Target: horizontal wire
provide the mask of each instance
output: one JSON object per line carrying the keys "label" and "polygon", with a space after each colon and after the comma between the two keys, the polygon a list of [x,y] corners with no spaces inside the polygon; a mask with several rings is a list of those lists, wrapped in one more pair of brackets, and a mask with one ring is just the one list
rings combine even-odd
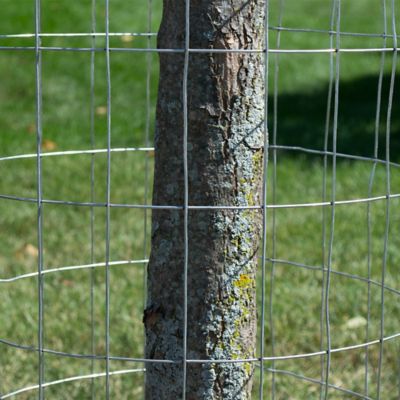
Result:
{"label": "horizontal wire", "polygon": [[[228,364],[253,362],[278,361],[309,358],[327,354],[328,350],[321,350],[321,351],[306,353],[277,356],[258,357],[239,359],[187,359],[187,363],[198,364],[210,364],[214,363],[219,364]],[[400,337],[400,333],[395,333],[395,334],[381,338],[362,343],[331,349],[330,348],[330,353],[337,353],[365,348],[385,342],[396,339]],[[134,358],[132,357],[114,356],[109,355],[108,360],[142,363],[181,364],[182,360],[158,359]],[[66,357],[70,358],[104,360],[108,357],[104,355],[94,355],[88,354],[70,353],[48,349],[42,349],[41,351],[47,354]],[[4,339],[0,339],[0,343],[11,347],[29,351],[39,351],[38,347],[23,345]]]}
{"label": "horizontal wire", "polygon": [[[290,151],[297,151],[306,153],[311,154],[315,154],[323,156],[328,155],[326,156],[331,156],[335,155],[336,157],[351,160],[363,161],[383,164],[386,165],[388,161],[377,158],[364,156],[354,155],[343,153],[334,153],[330,151],[326,151],[322,150],[312,149],[300,146],[276,145],[268,145],[269,149],[281,150]],[[400,164],[392,161],[388,163],[394,167],[400,167]]]}
{"label": "horizontal wire", "polygon": [[[101,378],[106,376],[105,371],[100,373],[96,373],[84,375],[80,375],[66,378],[43,383],[41,387],[48,387],[71,382],[96,378]],[[273,372],[293,377],[293,378],[324,386],[325,382],[312,378],[304,376],[288,370],[266,368],[266,371]],[[39,389],[39,385],[31,385],[5,394],[0,397],[1,400],[13,397],[22,393]],[[367,400],[372,400],[372,398],[351,390],[332,384],[328,384],[329,387],[342,392],[348,394]],[[145,372],[146,368],[139,368],[135,369],[131,369],[112,371],[109,374],[110,376],[115,375],[121,375],[141,372]]]}
{"label": "horizontal wire", "polygon": [[[45,157],[49,157],[71,155],[81,155],[86,154],[91,155],[103,153],[107,153],[108,149],[90,149],[88,150],[73,150],[50,152],[45,152],[40,154],[41,158]],[[111,148],[110,151],[113,152],[137,152],[135,151],[144,152],[149,152],[154,151],[154,147],[129,147],[125,148]],[[37,154],[33,153],[24,154],[9,156],[0,157],[0,161],[5,161],[18,159],[22,159],[37,158]]]}
{"label": "horizontal wire", "polygon": [[[41,38],[49,37],[52,38],[75,37],[87,37],[91,38],[96,37],[106,37],[106,33],[102,32],[95,32],[91,33],[83,32],[77,32],[75,33],[72,32],[68,33],[40,33],[37,35]],[[153,32],[114,32],[107,35],[113,37],[122,37],[126,36],[137,37],[142,37],[157,36],[157,33]],[[19,34],[0,34],[0,39],[17,38],[34,38],[36,35],[33,33],[21,33]]]}
{"label": "horizontal wire", "polygon": [[[42,388],[70,382],[88,379],[106,377],[105,371],[100,373],[94,373],[92,374],[75,376],[57,380],[43,383],[41,386]],[[28,386],[6,394],[0,396],[1,400],[9,398],[20,394],[29,391],[35,390],[39,388],[39,385],[31,385],[33,386]],[[113,371],[109,372],[109,375],[120,375],[141,372],[145,372],[145,368],[139,368],[137,369],[130,369]]]}
{"label": "horizontal wire", "polygon": [[[43,270],[41,274],[48,274],[58,272],[105,267],[106,263],[102,262],[97,263],[52,268]],[[307,269],[322,272],[322,266],[313,266],[292,261],[280,259],[266,258],[267,261]],[[332,270],[331,273],[338,275],[372,284],[379,287],[383,287],[381,283],[361,276],[340,271]],[[111,266],[122,266],[138,264],[147,264],[149,260],[147,259],[139,259],[135,260],[123,260],[113,261],[108,264]],[[33,273],[22,274],[7,278],[0,278],[0,283],[8,283],[23,279],[34,277],[38,276],[38,272],[31,272]],[[400,295],[400,290],[391,287],[383,284],[384,289],[397,295]],[[325,267],[323,271],[326,271]]]}
{"label": "horizontal wire", "polygon": [[[49,349],[45,348],[41,350],[42,352],[50,355],[63,357],[70,358],[80,359],[99,360],[105,360],[108,358],[104,355],[87,354],[71,353]],[[150,362],[157,363],[172,364],[179,363],[179,361],[167,360],[155,359],[151,360],[142,358],[136,358],[121,356],[110,356],[108,357],[110,360],[117,361],[143,363]],[[10,347],[18,349],[27,351],[38,352],[39,350],[37,347],[28,345],[22,345],[18,343],[5,339],[0,339],[0,344],[6,345]]]}
{"label": "horizontal wire", "polygon": [[[383,47],[379,48],[327,48],[305,49],[260,49],[188,49],[188,53],[205,53],[209,54],[220,53],[238,53],[261,54],[266,52],[273,54],[321,54],[344,53],[372,53],[395,52],[400,51],[400,48],[394,47]],[[185,49],[180,49],[136,48],[125,48],[111,47],[107,49],[107,51],[116,52],[142,52],[146,53],[150,52],[157,53],[184,53]],[[41,46],[37,48],[41,51],[62,51],[89,52],[106,52],[106,49],[102,47],[72,47],[50,46]],[[36,46],[0,46],[0,50],[9,51],[32,51],[36,50]]]}
{"label": "horizontal wire", "polygon": [[[210,360],[200,360],[192,359],[186,360],[190,363],[200,364],[215,363],[240,363],[260,361],[273,361],[298,359],[315,357],[316,356],[324,355],[328,353],[328,350],[299,354],[288,355],[269,357],[254,358],[242,359],[232,359]],[[398,333],[379,339],[374,340],[367,342],[333,349],[329,349],[330,353],[338,353],[340,352],[354,350],[371,346],[384,342],[396,339],[396,338],[400,337],[400,333]]]}
{"label": "horizontal wire", "polygon": [[[393,34],[375,33],[351,32],[337,32],[334,30],[312,29],[306,28],[296,28],[277,26],[270,26],[268,30],[275,31],[281,31],[299,33],[315,33],[333,35],[339,34],[341,36],[361,37],[380,38],[393,38]],[[97,32],[93,33],[87,32],[69,32],[65,33],[61,32],[55,33],[39,33],[38,36],[42,38],[48,37],[51,38],[76,37],[106,37],[106,32]],[[125,36],[140,37],[146,37],[157,36],[157,32],[111,32],[107,34],[111,37],[121,37]],[[35,33],[24,33],[14,34],[0,34],[0,39],[29,38],[35,38]],[[396,36],[400,38],[400,35]]]}
{"label": "horizontal wire", "polygon": [[[84,154],[92,155],[96,154],[107,153],[107,149],[89,149],[87,150],[70,150],[50,152],[41,153],[40,157],[51,157],[73,155],[86,155]],[[300,146],[276,145],[269,145],[268,148],[274,150],[297,151],[312,154],[332,156],[334,152],[308,148]],[[345,159],[378,163],[386,165],[387,161],[378,158],[372,157],[353,155],[345,153],[336,153],[336,156]],[[111,148],[110,152],[152,152],[156,149],[153,147],[128,147],[124,148]],[[0,161],[6,161],[20,159],[38,158],[36,153],[29,153],[27,154],[23,154],[0,157]],[[392,161],[389,164],[394,167],[400,167],[400,164]]]}
{"label": "horizontal wire", "polygon": [[[96,378],[101,378],[106,376],[105,371],[100,373],[96,373],[84,375],[80,375],[61,379],[43,383],[41,387],[48,387],[71,382]],[[293,378],[324,386],[325,382],[286,370],[267,368],[266,371],[273,372],[293,377]],[[39,388],[39,385],[31,385],[5,394],[0,397],[1,400],[13,397],[22,393],[35,390]],[[342,392],[348,394],[367,400],[372,400],[372,398],[351,390],[332,384],[328,384],[329,387]],[[139,368],[135,369],[131,369],[112,371],[108,374],[111,376],[116,375],[121,375],[134,373],[145,372],[146,368]]]}
{"label": "horizontal wire", "polygon": [[[382,285],[380,282],[370,279],[357,275],[341,271],[331,269],[331,273],[337,275],[352,279],[357,280],[364,282],[369,283],[375,286],[382,287],[386,290],[400,296],[400,290],[391,287],[386,285]],[[319,272],[327,272],[327,268],[320,266],[312,266],[287,260],[270,258],[266,258],[267,261],[272,262],[279,264],[284,264],[305,269],[312,270]]]}
{"label": "horizontal wire", "polygon": [[[50,46],[42,46],[38,48],[41,51],[52,51],[59,52],[57,51],[88,52],[106,52],[106,49],[103,47],[72,47]],[[184,53],[184,49],[167,49],[145,48],[114,48],[110,47],[107,51],[118,52],[127,52],[125,51],[134,52],[144,52],[167,53]],[[0,50],[9,51],[7,50],[16,51],[31,51],[37,49],[33,46],[0,46]]]}
{"label": "horizontal wire", "polygon": [[[317,385],[325,386],[327,382],[316,379],[304,376],[291,371],[279,369],[268,368],[267,371],[285,375],[290,376],[297,379],[306,381],[312,383],[319,384]],[[373,399],[360,393],[329,383],[328,382],[328,387],[342,392],[347,394],[352,395],[365,400],[373,400]]]}
{"label": "horizontal wire", "polygon": [[[42,275],[47,274],[58,272],[85,269],[90,269],[102,267],[106,266],[106,262],[100,262],[102,263],[82,264],[84,265],[67,266],[55,268],[48,269],[44,269],[41,273]],[[149,260],[147,259],[140,259],[136,260],[126,260],[109,262],[108,265],[111,266],[121,266],[137,264],[147,264]],[[28,273],[8,278],[0,278],[0,283],[8,283],[17,281],[17,280],[29,278],[38,276],[38,272],[31,272],[33,273]]]}
{"label": "horizontal wire", "polygon": [[[299,203],[277,204],[270,204],[266,206],[266,209],[289,209],[300,208],[323,207],[351,204],[365,204],[382,200],[384,200],[400,198],[400,193],[395,193],[378,196],[363,198],[321,202]],[[108,206],[114,208],[144,209],[167,210],[183,210],[184,206],[157,205],[139,204],[110,203]],[[261,210],[265,207],[262,205],[246,206],[237,205],[239,206],[221,205],[210,206],[200,205],[189,205],[188,210]],[[81,207],[106,207],[108,204],[101,202],[84,202],[46,199],[42,199],[41,203],[45,204],[74,206]],[[33,197],[25,197],[10,195],[0,194],[0,199],[13,201],[17,201],[33,203],[37,203],[37,199]]]}
{"label": "horizontal wire", "polygon": [[[380,33],[352,32],[341,32],[343,31],[338,32],[335,30],[311,29],[313,28],[295,28],[276,26],[270,26],[270,30],[277,31],[282,31],[300,33],[318,33],[332,35],[346,36],[357,37],[383,38],[392,38],[395,36],[391,34]],[[397,37],[400,37],[398,34]]]}

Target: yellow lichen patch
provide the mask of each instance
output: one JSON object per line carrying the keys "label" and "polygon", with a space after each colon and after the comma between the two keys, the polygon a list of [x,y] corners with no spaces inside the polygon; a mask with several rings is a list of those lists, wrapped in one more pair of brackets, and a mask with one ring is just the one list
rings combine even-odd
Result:
{"label": "yellow lichen patch", "polygon": [[247,376],[250,376],[252,371],[252,368],[251,363],[244,363],[244,368],[246,372]]}
{"label": "yellow lichen patch", "polygon": [[241,288],[249,287],[253,282],[253,278],[248,274],[242,274],[238,277],[240,278],[234,282],[234,286]]}
{"label": "yellow lichen patch", "polygon": [[252,158],[254,171],[254,175],[257,176],[262,172],[263,162],[263,151],[258,151],[256,152],[255,152]]}
{"label": "yellow lichen patch", "polygon": [[246,201],[248,206],[253,206],[257,205],[255,203],[253,194],[250,192],[245,194]]}

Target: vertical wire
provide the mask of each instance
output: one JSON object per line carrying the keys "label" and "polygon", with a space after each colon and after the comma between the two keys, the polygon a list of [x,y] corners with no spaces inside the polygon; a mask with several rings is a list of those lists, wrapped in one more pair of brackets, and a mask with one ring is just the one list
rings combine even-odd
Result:
{"label": "vertical wire", "polygon": [[386,128],[385,158],[386,174],[386,193],[387,197],[386,202],[385,225],[384,244],[382,264],[381,285],[381,302],[380,337],[379,357],[378,368],[377,400],[381,400],[381,386],[384,342],[384,330],[385,316],[384,312],[385,300],[385,292],[384,288],[388,254],[388,247],[390,224],[390,200],[391,184],[390,155],[390,146],[391,120],[396,72],[397,60],[397,39],[396,26],[395,5],[394,0],[391,1],[392,14],[393,53],[391,76],[389,92],[388,107],[387,113]]}
{"label": "vertical wire", "polygon": [[269,103],[268,99],[269,59],[269,0],[265,0],[264,17],[264,73],[264,147],[263,170],[263,176],[262,199],[263,203],[262,214],[262,250],[261,273],[262,286],[261,291],[261,321],[260,344],[260,375],[259,396],[259,400],[264,400],[264,367],[265,345],[265,306],[266,296],[265,292],[266,282],[266,268],[267,246],[267,198],[268,182],[267,178],[268,172],[269,145],[268,124],[268,107]]}
{"label": "vertical wire", "polygon": [[183,372],[182,399],[186,400],[187,363],[187,341],[188,323],[187,319],[188,307],[188,248],[189,244],[188,231],[188,203],[189,199],[188,176],[188,112],[188,95],[187,91],[188,87],[189,58],[190,38],[190,0],[185,0],[185,41],[184,46],[185,50],[184,55],[184,66],[182,88],[183,114],[183,161],[184,183],[184,206],[183,210],[184,222],[184,260],[183,283],[184,287],[183,294],[183,313],[183,366],[182,364]]}
{"label": "vertical wire", "polygon": [[110,399],[110,268],[109,264],[110,260],[110,198],[111,176],[111,82],[110,59],[109,30],[109,0],[105,0],[105,20],[106,60],[107,97],[107,166],[106,189],[106,233],[105,276],[106,318],[105,316],[106,330],[105,341],[106,363],[106,399]]}
{"label": "vertical wire", "polygon": [[[151,73],[152,53],[147,51],[146,56],[146,106],[145,139],[145,146],[146,148],[150,147],[150,134],[151,102]],[[145,178],[144,201],[145,206],[150,203],[148,197],[149,195],[149,152],[145,152]],[[144,208],[144,230],[143,253],[143,258],[147,259],[148,240],[147,236],[148,232],[148,210]],[[152,22],[152,0],[147,0],[148,8],[147,32],[151,34]],[[144,269],[144,297],[143,295],[144,308],[146,307],[147,297],[147,282],[146,269]],[[147,38],[147,47],[151,48],[151,37],[150,34]]]}
{"label": "vertical wire", "polygon": [[[272,189],[272,203],[277,204],[276,188],[277,182],[277,151],[276,147],[277,141],[278,117],[278,93],[279,71],[279,66],[280,56],[278,52],[275,56],[274,75],[273,113],[273,124],[272,145],[274,146],[272,154],[273,158]],[[271,267],[270,282],[269,305],[269,318],[271,341],[271,355],[275,356],[275,329],[273,319],[273,299],[275,270],[275,262],[272,260]],[[272,259],[276,260],[276,209],[272,209]],[[272,372],[271,373],[271,399],[274,400],[276,391],[276,375],[274,371],[275,367],[275,362],[274,359],[271,363]],[[279,7],[278,28],[282,27],[284,4],[284,0],[279,0]],[[279,29],[277,33],[276,45],[278,50],[280,48],[281,36],[281,30]]]}
{"label": "vertical wire", "polygon": [[335,0],[336,4],[337,17],[336,26],[336,50],[335,82],[334,105],[333,136],[332,141],[333,146],[332,151],[332,174],[331,213],[330,234],[328,256],[328,260],[325,291],[325,318],[327,342],[327,354],[325,378],[325,391],[324,396],[325,400],[328,398],[329,386],[329,379],[331,359],[331,344],[330,321],[330,304],[329,300],[331,275],[334,237],[335,217],[336,184],[337,135],[338,127],[339,94],[340,68],[340,33],[341,11],[341,0]]}
{"label": "vertical wire", "polygon": [[[152,53],[147,51],[146,56],[146,112],[145,135],[145,147],[150,147],[150,122],[151,114],[150,110],[151,106],[151,73]],[[149,180],[150,176],[149,171],[149,152],[145,152],[145,176],[144,203],[145,205],[149,204]],[[144,208],[144,228],[143,235],[144,233],[143,250],[143,258],[147,260],[148,242],[148,210]],[[143,268],[143,309],[145,309],[147,304],[147,268]],[[150,33],[152,28],[152,0],[147,0],[148,9],[147,32]],[[151,48],[151,38],[149,34],[147,37],[147,47]],[[145,352],[146,338],[144,334],[143,341],[143,351]],[[144,385],[146,385],[146,374],[143,373]],[[145,353],[142,355],[145,357]]]}
{"label": "vertical wire", "polygon": [[[90,72],[90,134],[91,148],[95,149],[95,55],[95,51],[91,51]],[[90,275],[90,298],[91,332],[91,354],[95,354],[95,336],[94,297],[95,275],[94,268],[91,268]],[[94,264],[94,252],[95,248],[94,239],[94,229],[95,211],[94,207],[90,207],[90,236],[91,240],[90,249],[90,255],[91,263]],[[93,34],[91,42],[92,48],[96,48],[96,39],[95,35],[96,29],[96,0],[92,0],[91,21],[91,30]],[[91,159],[90,175],[91,195],[91,203],[94,203],[95,199],[95,154],[92,154]],[[93,400],[95,397],[95,381],[93,377],[91,380],[91,396]],[[91,374],[94,374],[94,357],[91,360]]]}
{"label": "vertical wire", "polygon": [[[333,88],[334,53],[330,53],[329,60],[329,81],[327,101],[325,126],[323,152],[324,152],[323,161],[322,195],[322,201],[326,203],[327,195],[327,188],[328,146],[330,126]],[[326,208],[322,206],[322,264],[321,271],[322,275],[321,294],[320,326],[320,350],[322,350],[324,346],[324,325],[325,303],[325,276],[326,254]],[[336,5],[335,0],[332,0],[331,7],[329,41],[330,48],[333,48],[333,35],[335,20],[335,9]],[[325,366],[325,355],[321,355],[320,359],[321,377],[321,382],[324,382]],[[320,387],[320,399],[323,399],[324,389],[323,384]]]}
{"label": "vertical wire", "polygon": [[397,382],[398,398],[400,398],[400,344],[397,344],[397,350],[398,348],[397,355]]}
{"label": "vertical wire", "polygon": [[35,0],[35,52],[36,58],[35,62],[36,88],[36,123],[37,145],[37,223],[38,245],[38,351],[39,372],[38,377],[39,390],[38,394],[39,400],[44,400],[44,354],[43,350],[44,346],[43,340],[44,310],[44,287],[43,264],[43,222],[42,181],[42,166],[41,157],[42,135],[42,57],[40,49],[41,43],[40,37],[41,21],[41,0]]}
{"label": "vertical wire", "polygon": [[[367,312],[366,335],[365,341],[369,343],[369,334],[371,314],[371,287],[372,257],[372,232],[371,209],[371,203],[367,202],[367,245],[368,249],[367,260],[367,277],[368,281],[367,288]],[[385,52],[382,52],[380,64],[380,69],[378,81],[377,98],[377,105],[375,119],[374,145],[373,156],[375,160],[378,158],[379,142],[379,127],[381,114],[382,91],[385,59]],[[365,347],[364,365],[365,374],[364,379],[364,387],[365,395],[369,396],[369,347]],[[370,175],[368,189],[368,197],[371,197],[373,188],[377,165],[377,161],[374,161]],[[387,22],[386,1],[383,0],[383,10],[384,28],[383,47],[386,47],[387,39]]]}

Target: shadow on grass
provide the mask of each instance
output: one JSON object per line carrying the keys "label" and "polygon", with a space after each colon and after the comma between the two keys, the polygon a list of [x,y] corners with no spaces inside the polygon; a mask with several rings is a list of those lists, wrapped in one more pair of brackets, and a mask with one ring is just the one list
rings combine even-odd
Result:
{"label": "shadow on grass", "polygon": [[[372,157],[374,153],[375,131],[375,125],[377,106],[378,76],[374,75],[364,77],[354,80],[340,82],[339,97],[337,143],[337,152],[368,157]],[[323,150],[327,109],[328,85],[320,90],[308,93],[301,92],[279,94],[278,98],[277,129],[277,137],[276,144],[288,146],[299,146],[312,149]],[[395,160],[400,160],[400,91],[396,90],[396,81],[394,92],[393,105],[390,129],[390,159]],[[385,160],[386,132],[386,123],[390,84],[390,74],[384,76],[382,85],[381,106],[378,141],[378,157]],[[270,143],[273,143],[272,139],[274,106],[272,88],[271,91],[269,111]],[[332,97],[332,102],[328,146],[328,150],[332,150],[334,103]],[[300,154],[291,150],[289,154],[294,155]]]}

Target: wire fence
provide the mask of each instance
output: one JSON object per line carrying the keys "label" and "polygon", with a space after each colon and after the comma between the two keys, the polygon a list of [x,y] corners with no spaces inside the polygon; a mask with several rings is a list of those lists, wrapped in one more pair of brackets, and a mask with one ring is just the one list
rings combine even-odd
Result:
{"label": "wire fence", "polygon": [[[285,26],[285,14],[291,2],[265,2],[265,49],[198,49],[190,47],[190,36],[186,33],[184,49],[158,49],[154,46],[153,13],[155,5],[147,1],[147,32],[110,32],[110,0],[104,0],[104,32],[98,32],[97,1],[91,0],[91,32],[42,32],[41,15],[45,7],[40,0],[35,0],[35,31],[31,33],[0,33],[0,58],[17,51],[34,53],[35,58],[36,152],[0,155],[1,166],[34,159],[37,177],[36,196],[0,193],[0,200],[7,204],[27,203],[36,206],[37,268],[28,272],[0,274],[0,283],[3,287],[18,281],[36,279],[37,323],[36,342],[25,344],[0,334],[1,346],[21,352],[35,353],[37,378],[30,376],[26,385],[14,380],[12,386],[1,386],[0,400],[26,393],[44,400],[47,388],[77,381],[90,381],[88,392],[92,398],[112,398],[113,378],[124,375],[145,375],[145,363],[183,363],[182,399],[186,399],[186,368],[189,363],[254,363],[257,367],[257,382],[253,398],[306,398],[303,389],[314,398],[341,398],[346,395],[362,399],[394,399],[400,397],[399,348],[400,329],[396,321],[400,292],[398,276],[398,219],[400,195],[398,181],[399,158],[391,156],[391,139],[393,114],[398,51],[398,39],[395,0],[370,2],[381,5],[382,32],[342,32],[342,1],[334,0],[318,7],[330,10],[330,24],[325,29]],[[191,53],[233,53],[263,53],[265,65],[265,98],[264,139],[266,147],[263,170],[263,203],[255,205],[191,205],[188,178],[188,73]],[[262,214],[262,242],[259,258],[259,342],[257,356],[252,358],[207,360],[190,359],[187,346],[188,255],[190,251],[188,231],[189,210],[259,210]],[[185,261],[182,267],[185,286],[183,305],[185,315],[184,328],[183,361],[148,359],[138,356],[116,354],[111,351],[112,330],[111,297],[120,295],[112,291],[111,272],[118,268],[146,268],[149,251],[149,212],[155,209],[181,210],[184,214],[184,239]],[[173,205],[151,204],[152,142],[153,95],[155,58],[152,53],[183,53],[185,58],[183,80],[184,130],[182,147],[185,173],[184,203]],[[90,107],[90,148],[43,152],[43,54],[49,52],[90,52],[88,103]],[[279,92],[282,75],[291,73],[281,67],[286,63],[282,58],[296,55],[310,57],[321,55],[327,59],[328,81],[321,148],[283,143],[280,139],[282,118],[279,107],[284,92]],[[349,52],[380,57],[377,77],[373,149],[367,154],[351,154],[337,150],[340,134],[342,57]],[[89,273],[88,285],[90,353],[57,350],[46,345],[45,278],[79,270]],[[113,74],[111,58],[116,53],[137,53],[146,55],[144,129],[142,146],[113,147],[112,136]],[[89,257],[85,263],[49,267],[45,262],[45,230],[46,206],[89,209]],[[43,161],[49,159],[75,159],[90,157],[89,201],[45,196],[47,183],[43,171]],[[300,325],[295,326],[293,336],[295,345],[286,347],[279,344],[283,320],[287,321],[284,301],[294,307],[293,298],[284,297],[284,280],[296,280],[303,272],[311,279],[305,289],[318,291],[318,319],[313,314],[316,306],[309,303],[302,319],[313,319],[314,339],[301,341]],[[285,258],[280,243],[282,224],[287,222],[281,213],[310,211],[319,216],[316,235],[320,238],[316,246],[321,257]],[[144,154],[142,202],[113,202],[112,157],[126,154]],[[118,233],[112,233],[112,212],[119,209],[141,212],[143,232],[139,257],[116,260],[112,258],[112,240],[118,240]],[[284,181],[284,166],[289,154],[306,156],[309,163],[318,160],[319,180],[309,198],[302,201],[281,194],[291,190]],[[348,324],[349,336],[340,344],[335,335],[343,326],[336,304],[352,298],[340,294],[337,278],[344,278],[343,286],[353,282],[362,284],[363,296],[354,293],[362,318],[358,320],[363,330],[354,336]],[[358,232],[364,253],[350,254],[363,265],[363,271],[341,265],[340,251],[351,251],[338,236],[349,224],[339,212],[352,206],[361,207],[364,224]],[[106,106],[106,146],[98,148],[96,132],[96,61],[104,54]],[[50,356],[90,361],[89,373],[81,373],[78,367],[76,375],[47,380],[47,367]],[[347,174],[352,174],[354,165],[362,165],[368,179],[367,192],[350,195],[352,188],[341,188],[342,178],[337,175],[339,162],[347,162]],[[309,48],[283,48],[285,35],[318,35]],[[43,45],[43,39],[91,39],[90,46]],[[99,262],[97,238],[97,209],[103,212],[104,257]],[[111,39],[144,38],[144,46],[115,47],[111,45]],[[345,38],[372,39],[373,47],[343,47],[342,42]],[[96,293],[104,298],[103,327],[96,323]],[[106,156],[100,199],[96,159]],[[190,0],[186,0],[186,32],[190,32]],[[293,240],[306,241],[309,234],[306,220],[301,235]],[[34,40],[34,45],[14,45],[13,40]],[[341,364],[333,357],[350,353],[350,359]],[[380,220],[384,225],[377,240],[375,229]],[[100,290],[96,273],[97,269],[104,274]],[[104,377],[105,383],[100,391],[94,382]],[[118,362],[130,367],[113,369],[111,364]],[[385,87],[385,74],[390,63],[388,87]],[[354,376],[345,367],[348,362],[354,366]],[[350,379],[339,378],[342,367]],[[141,292],[146,297],[145,272]],[[101,329],[103,343],[99,352],[98,342]],[[298,360],[304,364],[283,364]],[[99,372],[97,362],[101,360],[103,368]],[[383,133],[384,148],[379,147]],[[334,246],[337,241],[345,250]],[[357,241],[353,236],[344,241]],[[388,330],[387,319],[393,320]],[[384,189],[377,194],[376,186]]]}

